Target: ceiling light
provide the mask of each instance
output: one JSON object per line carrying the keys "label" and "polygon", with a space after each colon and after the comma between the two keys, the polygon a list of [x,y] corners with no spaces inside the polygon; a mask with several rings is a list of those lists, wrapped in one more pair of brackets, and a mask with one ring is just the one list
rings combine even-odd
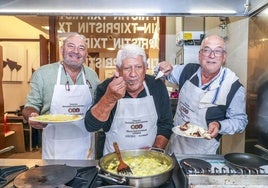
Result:
{"label": "ceiling light", "polygon": [[116,49],[112,47],[107,47],[109,48],[105,48],[110,51],[112,51]]}
{"label": "ceiling light", "polygon": [[138,30],[136,31],[144,31],[144,26],[139,26],[135,28]]}
{"label": "ceiling light", "polygon": [[4,14],[6,13],[10,14],[14,13],[19,14],[51,14],[49,13],[58,14],[66,14],[68,11],[68,14],[79,14],[79,15],[83,14],[90,15],[88,14],[97,15],[103,15],[110,14],[117,15],[115,14],[126,15],[130,15],[145,16],[149,14],[160,14],[162,10],[158,9],[149,9],[151,8],[135,9],[131,8],[127,9],[81,9],[65,9],[67,8],[59,9],[52,9],[54,8],[48,9],[31,9],[19,8],[21,9],[16,8],[8,9],[9,8],[3,9],[0,8],[0,13]]}
{"label": "ceiling light", "polygon": [[220,10],[212,9],[214,10],[209,9],[211,10],[201,9],[193,9],[189,11],[191,14],[234,14],[238,13],[234,10]]}
{"label": "ceiling light", "polygon": [[264,42],[268,41],[268,38],[263,38],[258,41],[263,42]]}
{"label": "ceiling light", "polygon": [[48,30],[49,30],[49,26],[41,26],[43,29]]}
{"label": "ceiling light", "polygon": [[[49,26],[41,26],[43,29],[48,30],[49,30]],[[57,30],[58,33],[63,33],[63,31],[61,30]]]}

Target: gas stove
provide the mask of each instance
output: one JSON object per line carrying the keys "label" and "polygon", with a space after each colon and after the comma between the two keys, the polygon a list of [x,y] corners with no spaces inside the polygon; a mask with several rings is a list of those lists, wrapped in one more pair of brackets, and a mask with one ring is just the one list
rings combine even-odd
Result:
{"label": "gas stove", "polygon": [[[38,177],[38,179],[33,181],[35,182],[31,185],[37,186],[36,181],[45,181],[49,182],[49,186],[45,187],[54,188],[62,187],[67,188],[96,188],[104,186],[113,185],[119,185],[118,183],[108,181],[97,175],[100,173],[99,169],[96,165],[92,165],[89,163],[85,162],[85,164],[78,166],[73,166],[76,164],[72,164],[61,162],[61,164],[57,162],[52,162],[46,163],[40,162],[29,168],[25,165],[5,166],[0,167],[0,179],[0,188],[4,187],[7,188],[24,187],[23,184],[16,187],[16,180],[20,177],[24,178],[25,176],[29,177],[29,172],[33,172],[32,169],[42,167],[48,167],[48,166],[57,168],[58,167],[66,166],[76,170],[76,174],[74,178],[70,179],[67,183],[53,186],[50,185],[50,180],[54,182],[57,179],[61,179],[61,175],[56,174],[57,178],[52,177],[50,173],[43,175],[37,175],[32,177],[31,179],[37,179],[34,177]],[[177,180],[178,164],[174,169],[173,176],[164,184],[156,188],[174,188],[178,187]],[[90,164],[89,166],[83,166],[86,164]],[[65,172],[62,172],[62,176],[64,176]],[[32,180],[29,181],[32,183]],[[125,185],[124,184],[120,184],[121,185]]]}
{"label": "gas stove", "polygon": [[[268,187],[268,169],[261,168],[251,168],[235,167],[231,166],[225,162],[224,157],[219,155],[207,156],[203,155],[197,156],[189,156],[181,155],[176,155],[179,166],[179,181],[180,187],[184,187],[193,188],[211,187],[215,188],[222,187],[227,188],[225,187],[246,188],[259,188]],[[194,163],[187,164],[187,160],[191,159],[202,161],[198,162],[201,167],[190,164],[196,164]]]}
{"label": "gas stove", "polygon": [[[219,155],[214,155],[210,156],[204,155],[196,155],[192,156],[182,155],[176,155],[177,162],[173,171],[171,178],[164,184],[157,188],[203,188],[201,187],[210,188],[210,187],[217,188],[259,188],[268,187],[268,168],[263,169],[263,168],[252,169],[236,168],[230,167],[225,161],[223,156]],[[19,176],[23,173],[31,171],[31,169],[41,166],[56,165],[66,165],[76,169],[77,172],[75,176],[66,183],[65,183],[63,187],[86,188],[96,188],[109,185],[115,185],[116,183],[105,180],[99,176],[98,161],[81,161],[47,160],[34,160],[6,159],[2,159],[0,162],[0,188],[4,187],[7,188],[14,188],[14,181],[15,177]],[[198,159],[204,161],[202,168],[195,166],[187,160],[183,163],[184,159]],[[198,160],[197,165],[201,164]]]}

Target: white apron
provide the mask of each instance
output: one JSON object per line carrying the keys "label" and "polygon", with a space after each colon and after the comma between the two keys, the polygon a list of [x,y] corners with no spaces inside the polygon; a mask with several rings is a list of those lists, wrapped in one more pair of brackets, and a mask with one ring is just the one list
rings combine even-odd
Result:
{"label": "white apron", "polygon": [[113,144],[116,140],[121,150],[132,149],[138,149],[146,147],[151,147],[155,140],[157,132],[157,120],[158,118],[153,98],[150,94],[145,81],[143,84],[145,88],[147,96],[142,98],[124,98],[120,99],[117,103],[117,107],[113,121],[110,130],[106,134],[106,138],[104,148],[104,155],[111,152],[114,152]]}
{"label": "white apron", "polygon": [[[188,121],[192,124],[208,129],[207,128],[206,118],[205,120],[207,110],[209,106],[203,107],[205,108],[200,108],[199,104],[201,96],[206,92],[193,84],[188,80],[187,80],[181,89],[178,103],[174,120],[174,126],[177,126],[183,124]],[[215,139],[209,140],[194,138],[188,138],[173,134],[172,135],[169,142],[167,148],[167,153],[190,154],[216,154],[217,149],[219,146],[219,142]],[[194,74],[190,79],[194,77],[197,74]],[[212,107],[216,105],[211,104]]]}
{"label": "white apron", "polygon": [[[76,122],[71,123],[57,124],[48,124],[46,128],[43,129],[42,150],[42,159],[85,159],[92,158],[94,139],[93,135],[86,130],[84,123],[84,119]],[[70,85],[70,91],[66,91],[65,85],[60,85],[61,71],[63,67],[60,64],[58,71],[57,82],[54,88],[54,91],[51,103],[50,112],[52,114],[77,114],[85,116],[86,112],[92,104],[92,99],[89,88],[86,82],[84,74],[82,70],[83,81],[84,79],[84,85]]]}

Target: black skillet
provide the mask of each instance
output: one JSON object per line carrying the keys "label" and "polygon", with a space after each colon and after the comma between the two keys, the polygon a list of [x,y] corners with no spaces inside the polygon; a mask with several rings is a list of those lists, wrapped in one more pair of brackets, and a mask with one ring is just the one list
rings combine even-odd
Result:
{"label": "black skillet", "polygon": [[77,171],[74,167],[63,165],[49,165],[45,166],[41,166],[32,168],[18,175],[13,182],[15,187],[19,188],[32,187],[44,188],[53,187],[58,187],[62,186],[70,181],[76,176],[77,172]]}
{"label": "black skillet", "polygon": [[230,165],[234,167],[247,168],[259,168],[259,167],[264,165],[268,165],[268,160],[265,159],[257,155],[249,153],[231,153],[224,155],[225,162]]}

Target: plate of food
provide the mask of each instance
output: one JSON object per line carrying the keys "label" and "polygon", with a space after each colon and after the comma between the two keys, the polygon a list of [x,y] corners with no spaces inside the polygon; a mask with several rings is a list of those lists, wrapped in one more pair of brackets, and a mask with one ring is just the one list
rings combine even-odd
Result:
{"label": "plate of food", "polygon": [[208,133],[206,129],[202,128],[202,127],[191,124],[189,123],[191,122],[186,122],[185,124],[176,126],[177,127],[173,127],[172,130],[175,134],[186,137],[193,138],[202,138],[210,140],[211,138],[210,134]]}
{"label": "plate of food", "polygon": [[45,114],[43,115],[36,116],[34,117],[30,117],[29,120],[42,123],[64,123],[78,121],[84,118],[82,117],[84,116],[78,115],[62,114]]}

